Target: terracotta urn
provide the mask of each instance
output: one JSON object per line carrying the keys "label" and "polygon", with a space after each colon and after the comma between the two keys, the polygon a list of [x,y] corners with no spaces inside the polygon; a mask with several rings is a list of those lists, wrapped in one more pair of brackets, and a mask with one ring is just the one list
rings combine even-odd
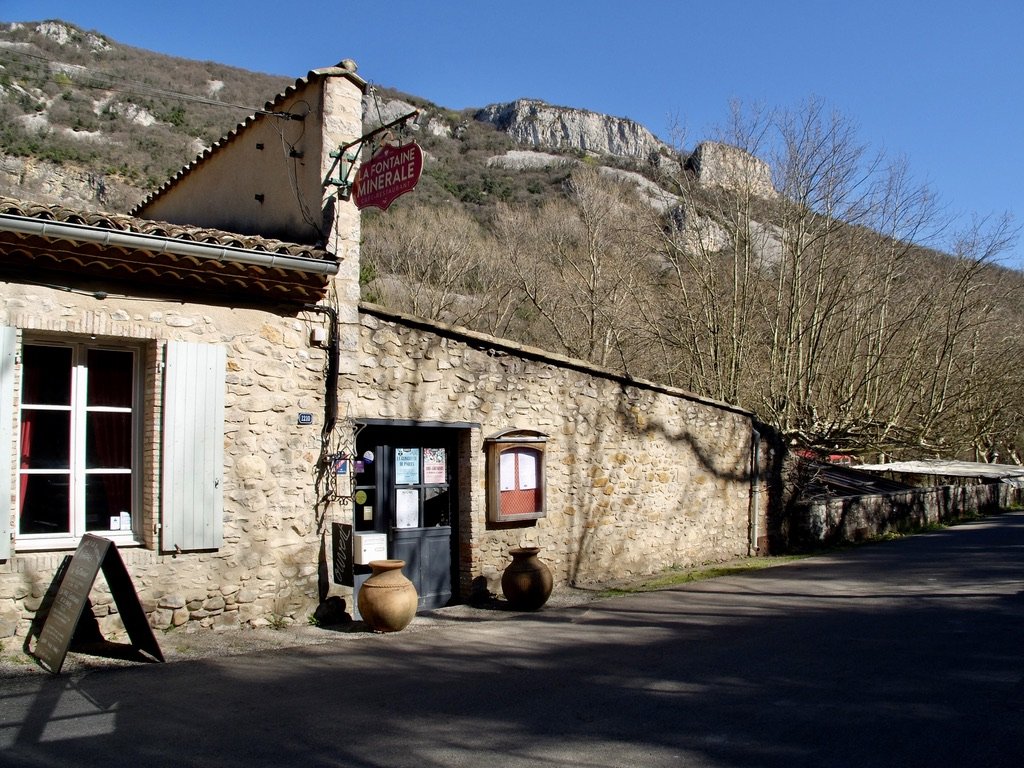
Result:
{"label": "terracotta urn", "polygon": [[553,578],[549,567],[538,558],[540,547],[515,547],[509,553],[513,559],[503,572],[501,580],[502,591],[512,609],[526,611],[538,610],[548,599],[553,587]]}
{"label": "terracotta urn", "polygon": [[418,604],[418,596],[414,585],[402,572],[405,560],[373,560],[369,564],[373,572],[362,585],[358,593],[357,604],[363,620],[374,632],[382,633],[399,631],[407,626],[415,615]]}

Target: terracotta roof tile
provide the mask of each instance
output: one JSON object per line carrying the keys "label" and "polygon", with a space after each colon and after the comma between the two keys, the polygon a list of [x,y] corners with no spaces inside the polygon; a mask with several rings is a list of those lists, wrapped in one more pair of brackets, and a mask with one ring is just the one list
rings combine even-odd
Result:
{"label": "terracotta roof tile", "polygon": [[93,212],[67,208],[58,204],[43,204],[0,196],[0,214],[4,214],[57,222],[82,225],[136,234],[159,236],[193,242],[241,248],[248,250],[321,260],[328,258],[326,250],[314,246],[291,243],[257,236],[241,235],[220,230],[180,225],[134,217],[129,215],[100,212]]}
{"label": "terracotta roof tile", "polygon": [[182,226],[117,214],[73,210],[57,204],[41,204],[0,196],[0,215],[107,230],[135,236],[154,236],[152,249],[145,242],[128,245],[107,244],[88,237],[79,242],[65,236],[48,237],[44,232],[26,234],[0,229],[0,279],[59,284],[63,281],[97,280],[124,294],[144,290],[202,295],[246,302],[271,300],[292,303],[311,303],[323,298],[330,278],[320,270],[310,271],[233,259],[203,259],[175,253],[161,245],[167,239],[258,253],[310,261],[331,261],[323,249],[253,236],[245,236],[213,229]]}

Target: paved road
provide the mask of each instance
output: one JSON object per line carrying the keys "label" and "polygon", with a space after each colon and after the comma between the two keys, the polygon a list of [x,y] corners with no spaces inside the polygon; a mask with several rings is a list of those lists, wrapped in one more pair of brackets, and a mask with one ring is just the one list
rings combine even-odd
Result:
{"label": "paved road", "polygon": [[0,765],[69,766],[346,766],[386,768],[448,766],[556,767],[659,766],[1024,766],[1024,514],[1012,513],[944,531],[812,559],[760,572],[497,621],[474,621],[413,632],[228,658],[0,680]]}

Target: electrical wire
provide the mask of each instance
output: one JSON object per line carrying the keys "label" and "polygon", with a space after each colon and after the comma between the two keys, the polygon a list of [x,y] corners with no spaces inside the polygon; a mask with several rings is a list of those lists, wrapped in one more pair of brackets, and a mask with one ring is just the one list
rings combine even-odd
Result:
{"label": "electrical wire", "polygon": [[[294,141],[290,141],[285,135],[284,125],[272,125],[271,127],[278,133],[286,161],[290,160],[288,167],[288,180],[301,215],[305,223],[311,227],[313,233],[319,237],[321,225],[315,218],[310,205],[302,196],[299,189],[298,172],[298,167],[301,157],[295,150],[305,134],[305,121],[300,121],[301,129],[298,136]],[[292,104],[292,109],[300,105],[305,105],[307,115],[311,110],[310,104],[303,99]]]}
{"label": "electrical wire", "polygon": [[[12,55],[56,65],[63,67],[56,72],[46,74],[44,79],[57,83],[57,73],[73,80],[78,85],[85,88],[142,96],[157,97],[231,109],[243,110],[250,113],[292,118],[291,113],[281,113],[170,90],[131,81],[112,73],[93,70],[84,65],[72,64],[29,52],[10,49],[0,49],[0,61]],[[74,76],[80,72],[85,73],[95,81],[88,82]]]}

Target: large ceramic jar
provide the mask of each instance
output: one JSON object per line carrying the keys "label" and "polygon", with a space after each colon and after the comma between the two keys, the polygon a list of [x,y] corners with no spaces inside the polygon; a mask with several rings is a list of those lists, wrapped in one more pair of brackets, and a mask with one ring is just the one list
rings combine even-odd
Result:
{"label": "large ceramic jar", "polygon": [[418,596],[414,585],[401,571],[405,564],[405,560],[377,560],[369,563],[373,573],[362,585],[358,593],[357,604],[363,620],[373,631],[382,633],[399,631],[407,626],[415,616],[418,602]]}
{"label": "large ceramic jar", "polygon": [[548,599],[552,590],[553,580],[551,570],[538,557],[539,547],[516,547],[509,552],[513,559],[503,572],[501,582],[503,593],[511,608],[518,610],[530,611],[539,609]]}

